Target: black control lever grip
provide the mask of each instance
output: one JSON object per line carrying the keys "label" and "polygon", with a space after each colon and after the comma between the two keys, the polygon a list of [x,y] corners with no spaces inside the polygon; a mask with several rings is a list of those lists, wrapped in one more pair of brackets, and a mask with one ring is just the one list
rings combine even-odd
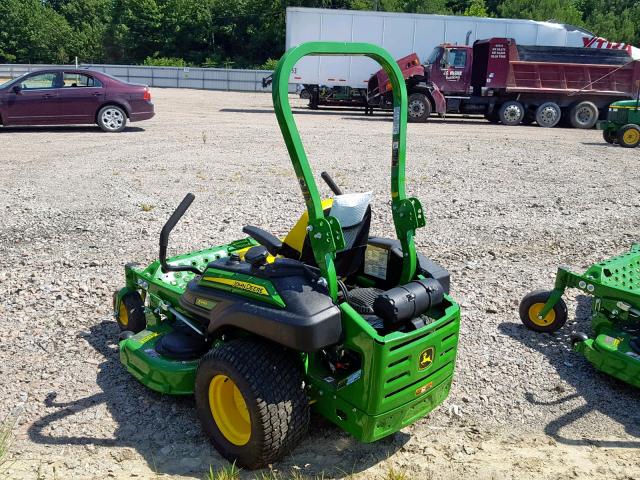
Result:
{"label": "black control lever grip", "polygon": [[323,171],[321,174],[321,177],[326,183],[329,187],[334,193],[336,195],[342,195],[343,193],[342,191],[327,172]]}
{"label": "black control lever grip", "polygon": [[192,266],[173,266],[166,263],[166,255],[170,233],[195,199],[195,195],[191,193],[188,193],[167,221],[161,230],[159,246],[160,246],[159,257],[161,265],[161,270],[165,273],[172,271],[189,271],[199,275],[203,272]]}

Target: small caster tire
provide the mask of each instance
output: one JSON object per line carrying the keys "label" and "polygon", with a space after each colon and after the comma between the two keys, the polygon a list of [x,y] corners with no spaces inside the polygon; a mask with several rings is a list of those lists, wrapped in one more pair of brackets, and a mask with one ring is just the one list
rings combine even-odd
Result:
{"label": "small caster tire", "polygon": [[525,296],[520,303],[519,312],[522,323],[529,329],[534,331],[546,333],[552,333],[562,328],[567,321],[568,313],[566,304],[561,297],[553,308],[544,318],[540,319],[538,315],[551,295],[551,291],[538,290],[530,293]]}

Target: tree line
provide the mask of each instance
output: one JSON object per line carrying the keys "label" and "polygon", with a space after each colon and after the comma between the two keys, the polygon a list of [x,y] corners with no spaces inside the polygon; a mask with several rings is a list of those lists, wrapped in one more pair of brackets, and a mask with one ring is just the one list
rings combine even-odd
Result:
{"label": "tree line", "polygon": [[222,66],[239,68],[260,67],[270,68],[283,52],[285,40],[285,8],[290,6],[446,14],[551,20],[583,27],[610,40],[640,46],[640,2],[636,0],[0,0],[0,63],[67,63],[77,57],[83,63],[116,63],[125,64]]}

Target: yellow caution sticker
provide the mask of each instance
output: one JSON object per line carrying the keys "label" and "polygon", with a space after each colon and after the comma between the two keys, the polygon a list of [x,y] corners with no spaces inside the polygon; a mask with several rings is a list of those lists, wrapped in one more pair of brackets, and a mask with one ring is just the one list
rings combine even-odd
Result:
{"label": "yellow caution sticker", "polygon": [[137,341],[141,344],[144,344],[156,337],[160,335],[156,332],[152,332],[150,333],[139,340]]}

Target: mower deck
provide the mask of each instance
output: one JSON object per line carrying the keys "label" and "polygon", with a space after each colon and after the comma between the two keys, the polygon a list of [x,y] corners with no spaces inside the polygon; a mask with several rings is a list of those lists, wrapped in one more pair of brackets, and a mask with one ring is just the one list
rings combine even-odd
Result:
{"label": "mower deck", "polygon": [[[549,323],[545,325],[545,319],[556,318],[557,306],[562,303],[561,297],[567,288],[575,288],[593,297],[591,326],[593,332],[588,336],[583,334],[575,335],[573,346],[574,350],[584,355],[595,368],[630,384],[640,388],[640,353],[639,349],[640,329],[640,244],[636,244],[626,253],[595,264],[582,274],[577,274],[563,267],[558,269],[554,290],[547,293],[544,304],[538,303],[537,313],[530,318],[535,322],[539,320],[543,331],[552,332],[562,327],[563,321],[555,328]],[[638,346],[634,348],[632,341]],[[566,317],[566,305],[564,311]],[[527,323],[524,317],[523,322]]]}

